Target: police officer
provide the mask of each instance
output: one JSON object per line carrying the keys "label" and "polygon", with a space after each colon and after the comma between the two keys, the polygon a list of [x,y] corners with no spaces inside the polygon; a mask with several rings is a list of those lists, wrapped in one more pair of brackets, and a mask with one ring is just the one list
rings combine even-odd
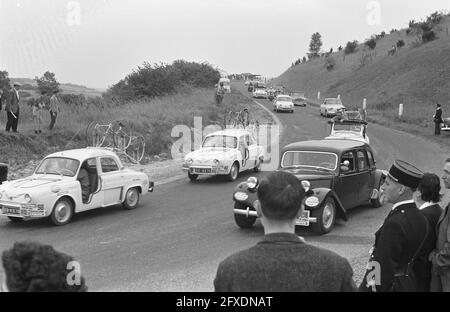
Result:
{"label": "police officer", "polygon": [[416,205],[413,199],[413,194],[421,181],[423,174],[420,170],[405,161],[397,160],[392,166],[384,183],[381,188],[382,193],[381,196],[383,202],[393,204],[392,209],[380,228],[375,234],[375,243],[371,253],[370,261],[364,278],[360,287],[360,291],[391,291],[395,274],[405,269],[407,265],[418,251],[427,233],[427,221]]}
{"label": "police officer", "polygon": [[436,106],[436,111],[434,117],[433,115],[435,126],[435,135],[440,135],[441,125],[444,122],[442,118],[442,111],[441,106],[442,105],[438,104]]}

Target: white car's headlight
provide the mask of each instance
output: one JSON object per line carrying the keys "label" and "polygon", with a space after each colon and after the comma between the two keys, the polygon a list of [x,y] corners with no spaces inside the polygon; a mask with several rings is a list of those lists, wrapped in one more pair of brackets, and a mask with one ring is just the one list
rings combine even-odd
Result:
{"label": "white car's headlight", "polygon": [[27,203],[31,203],[32,199],[31,195],[27,194],[26,195],[25,193],[24,198]]}
{"label": "white car's headlight", "polygon": [[219,160],[215,159],[214,158],[213,162],[216,166],[217,165],[221,162]]}

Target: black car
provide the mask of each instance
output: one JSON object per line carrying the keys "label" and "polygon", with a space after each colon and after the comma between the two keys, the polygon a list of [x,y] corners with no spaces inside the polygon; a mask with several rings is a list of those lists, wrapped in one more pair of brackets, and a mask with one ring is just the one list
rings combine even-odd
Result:
{"label": "black car", "polygon": [[[311,227],[316,234],[324,234],[331,231],[337,218],[347,221],[347,210],[370,203],[375,208],[381,207],[380,196],[380,188],[386,178],[387,172],[376,168],[373,152],[370,146],[364,142],[351,140],[318,140],[294,143],[284,147],[281,153],[280,170],[294,174],[302,183],[307,192],[305,203],[305,209],[301,217],[297,221],[295,225]],[[257,198],[258,179],[252,177],[246,182],[241,183],[235,188],[233,196],[235,203],[234,215],[237,225],[242,228],[249,228],[253,226],[257,218],[256,212],[253,204]]]}

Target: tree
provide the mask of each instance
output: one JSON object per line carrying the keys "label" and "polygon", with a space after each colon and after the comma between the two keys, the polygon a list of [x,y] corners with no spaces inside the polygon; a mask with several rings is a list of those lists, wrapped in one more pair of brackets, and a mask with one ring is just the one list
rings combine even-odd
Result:
{"label": "tree", "polygon": [[304,56],[303,59],[303,63],[306,63],[307,61],[306,56]]}
{"label": "tree", "polygon": [[4,90],[5,91],[9,89],[10,85],[9,73],[6,71],[1,71],[0,69],[0,89]]}
{"label": "tree", "polygon": [[38,88],[41,93],[41,94],[45,92],[51,94],[56,91],[58,92],[59,90],[59,82],[57,81],[54,73],[48,71],[44,73],[44,74],[41,78],[35,77],[35,79],[38,85]]}
{"label": "tree", "polygon": [[319,53],[321,49],[323,43],[322,42],[320,33],[316,32],[311,37],[310,46],[310,50],[309,48],[310,53],[308,53],[308,57],[311,59],[318,57],[319,57]]}

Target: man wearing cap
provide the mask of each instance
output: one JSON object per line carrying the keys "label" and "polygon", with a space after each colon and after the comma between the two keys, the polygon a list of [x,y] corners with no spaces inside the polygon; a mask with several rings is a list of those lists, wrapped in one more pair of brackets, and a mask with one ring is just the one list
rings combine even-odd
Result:
{"label": "man wearing cap", "polygon": [[295,224],[296,220],[303,210],[303,202],[305,195],[305,190],[299,180],[292,174],[279,171],[271,174],[261,182],[258,188],[258,200],[255,205],[258,214],[261,218],[265,233],[263,240],[256,245],[248,249],[237,253],[220,262],[214,282],[215,292],[342,292],[350,292],[356,290],[353,278],[353,271],[348,261],[333,252],[310,245],[295,234]]}
{"label": "man wearing cap", "polygon": [[442,105],[438,104],[436,106],[436,111],[434,117],[433,115],[435,126],[435,135],[440,135],[441,125],[444,122],[442,118],[442,113],[441,106]]}
{"label": "man wearing cap", "polygon": [[421,181],[423,174],[420,170],[408,163],[403,161],[397,160],[392,166],[386,179],[381,188],[382,193],[381,197],[383,202],[393,204],[392,208],[380,229],[375,234],[375,243],[371,251],[371,255],[366,274],[360,286],[360,291],[375,291],[380,292],[391,291],[395,274],[405,269],[407,265],[413,258],[418,251],[426,236],[427,230],[427,221],[416,205],[413,199],[413,194]]}
{"label": "man wearing cap", "polygon": [[8,133],[12,127],[13,132],[17,132],[18,123],[19,117],[19,113],[20,109],[19,104],[20,99],[19,90],[20,86],[18,83],[14,83],[13,87],[10,91],[7,98],[5,109],[7,113],[7,119],[6,130]]}

